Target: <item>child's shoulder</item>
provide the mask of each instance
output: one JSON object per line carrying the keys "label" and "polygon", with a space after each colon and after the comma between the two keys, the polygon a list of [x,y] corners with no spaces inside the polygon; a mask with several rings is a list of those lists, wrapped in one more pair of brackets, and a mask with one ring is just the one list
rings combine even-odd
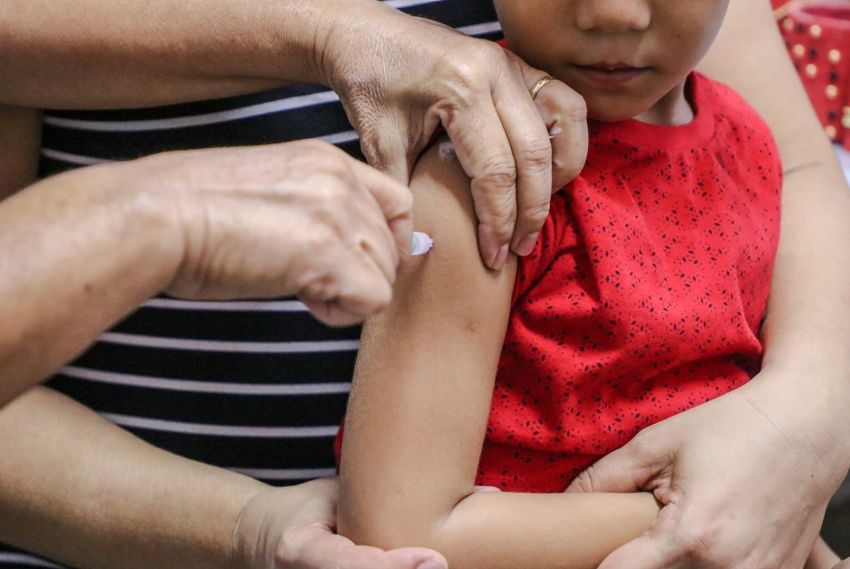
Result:
{"label": "child's shoulder", "polygon": [[693,72],[692,77],[693,85],[692,92],[698,108],[703,108],[713,116],[716,130],[722,133],[730,130],[734,132],[742,127],[761,136],[767,136],[772,142],[772,134],[767,124],[761,116],[738,92],[728,85],[697,72]]}

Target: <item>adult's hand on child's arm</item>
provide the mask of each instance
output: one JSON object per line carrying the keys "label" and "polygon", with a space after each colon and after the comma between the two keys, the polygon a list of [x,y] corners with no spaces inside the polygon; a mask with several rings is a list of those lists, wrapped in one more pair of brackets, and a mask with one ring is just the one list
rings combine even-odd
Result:
{"label": "adult's hand on child's arm", "polygon": [[180,457],[144,442],[71,399],[44,387],[35,387],[0,410],[0,479],[0,538],[5,543],[73,567],[97,569],[160,569],[167,567],[217,569],[447,569],[444,559],[432,551],[414,549],[385,552],[372,548],[360,548],[331,533],[336,513],[336,480],[322,480],[276,489],[237,473]]}
{"label": "adult's hand on child's arm", "polygon": [[319,479],[291,488],[271,488],[257,495],[247,503],[240,516],[233,537],[233,567],[249,569],[447,569],[447,562],[438,554],[425,548],[404,548],[387,551],[374,547],[356,545],[348,539],[335,534],[338,487],[337,479]]}
{"label": "adult's hand on child's arm", "polygon": [[357,16],[333,17],[322,55],[324,81],[338,92],[352,123],[360,135],[361,145],[370,163],[406,184],[413,165],[440,125],[446,129],[462,166],[472,180],[472,191],[479,225],[478,236],[482,260],[492,268],[503,268],[509,247],[520,256],[530,252],[547,215],[551,192],[569,182],[583,167],[587,150],[586,107],[582,98],[563,83],[552,81],[533,101],[528,91],[545,75],[492,42],[470,38],[447,27],[422,19],[412,18],[372,0],[348,1],[339,9]]}
{"label": "adult's hand on child's arm", "polygon": [[[528,92],[545,74],[524,64],[492,42],[474,39],[430,21],[409,16],[375,0],[278,0],[272,3],[252,2],[157,0],[151,5],[118,5],[107,0],[4,2],[0,16],[0,32],[13,56],[0,63],[0,103],[29,108],[127,108],[181,102],[251,92],[293,82],[324,83],[338,92],[370,162],[406,185],[410,168],[442,123],[453,141],[462,164],[473,180],[482,256],[489,266],[502,266],[509,243],[517,254],[528,253],[545,218],[552,189],[564,186],[583,166],[587,151],[586,110],[582,97],[564,85],[554,82],[541,91],[536,108]],[[559,131],[550,142],[546,127]],[[553,107],[541,100],[546,98],[558,101]],[[111,26],[95,25],[108,20]]]}
{"label": "adult's hand on child's arm", "polygon": [[809,437],[804,426],[822,422],[818,406],[801,401],[788,386],[804,384],[806,377],[787,371],[774,371],[768,368],[746,385],[733,392],[647,428],[625,446],[603,458],[579,476],[567,490],[573,492],[633,492],[641,489],[653,492],[663,507],[655,524],[645,535],[621,547],[604,561],[600,569],[657,569],[673,567],[745,567],[799,569],[805,562],[818,535],[828,501],[847,469],[840,453],[828,453]]}

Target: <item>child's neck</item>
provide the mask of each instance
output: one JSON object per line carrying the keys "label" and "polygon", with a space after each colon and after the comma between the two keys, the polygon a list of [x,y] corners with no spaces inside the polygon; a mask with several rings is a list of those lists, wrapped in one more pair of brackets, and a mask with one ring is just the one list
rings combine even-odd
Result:
{"label": "child's neck", "polygon": [[668,126],[677,126],[689,123],[694,119],[694,112],[692,107],[686,96],[686,88],[687,79],[676,86],[649,109],[633,118],[636,120],[650,124]]}

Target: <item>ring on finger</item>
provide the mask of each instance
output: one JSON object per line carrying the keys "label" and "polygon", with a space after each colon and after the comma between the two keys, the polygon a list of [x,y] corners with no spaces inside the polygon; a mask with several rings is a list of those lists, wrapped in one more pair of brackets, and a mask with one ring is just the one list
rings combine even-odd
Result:
{"label": "ring on finger", "polygon": [[536,82],[534,86],[529,91],[532,100],[535,99],[538,94],[549,82],[553,80],[553,77],[549,75],[546,75]]}

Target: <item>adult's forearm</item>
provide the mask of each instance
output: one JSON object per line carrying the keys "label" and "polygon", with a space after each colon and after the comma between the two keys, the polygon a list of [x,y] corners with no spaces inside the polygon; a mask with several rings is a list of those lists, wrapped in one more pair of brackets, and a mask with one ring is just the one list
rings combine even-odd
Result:
{"label": "adult's forearm", "polygon": [[155,200],[154,192],[137,191],[133,179],[116,173],[123,165],[97,167],[49,178],[0,203],[0,317],[0,406],[49,375],[92,343],[101,332],[169,284],[182,259],[180,227],[168,205]]}
{"label": "adult's forearm", "polygon": [[[846,470],[850,460],[850,439],[824,434],[848,431],[850,418],[844,411],[850,398],[850,281],[846,244],[850,242],[850,192],[831,147],[810,108],[808,99],[791,65],[772,17],[768,1],[733,0],[722,34],[706,62],[706,71],[736,88],[763,116],[773,130],[783,161],[785,173],[780,241],[764,334],[766,350],[764,368],[782,371],[771,375],[771,386],[753,386],[773,409],[795,409],[784,421],[800,416],[799,433],[810,433],[808,442],[821,457],[831,457]],[[788,378],[787,385],[776,385],[777,377]]]}
{"label": "adult's forearm", "polygon": [[38,108],[114,108],[147,106],[214,98],[270,88],[288,82],[324,82],[323,43],[342,22],[390,10],[375,0],[276,0],[272,2],[217,0],[156,0],[149,2],[102,0],[6,0],[0,6],[0,43],[4,55],[0,60],[0,103]]}
{"label": "adult's forearm", "polygon": [[247,477],[184,459],[148,445],[71,400],[48,389],[38,387],[26,393],[0,411],[0,539],[5,542],[77,567],[102,568],[227,568],[233,528],[244,505],[266,486]]}

